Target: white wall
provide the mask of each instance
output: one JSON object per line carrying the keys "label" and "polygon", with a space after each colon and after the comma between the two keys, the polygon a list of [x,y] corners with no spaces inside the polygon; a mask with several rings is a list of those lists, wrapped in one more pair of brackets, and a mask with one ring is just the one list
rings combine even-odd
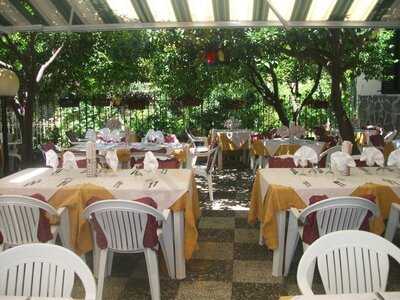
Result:
{"label": "white wall", "polygon": [[366,80],[364,75],[360,75],[356,80],[356,90],[357,96],[362,95],[381,95],[381,82],[382,81],[373,79],[369,80]]}

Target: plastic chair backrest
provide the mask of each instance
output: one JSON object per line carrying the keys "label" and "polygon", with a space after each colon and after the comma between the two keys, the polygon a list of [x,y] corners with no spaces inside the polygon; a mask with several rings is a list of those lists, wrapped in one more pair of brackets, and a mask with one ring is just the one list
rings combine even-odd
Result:
{"label": "plastic chair backrest", "polygon": [[95,300],[96,292],[96,286],[94,278],[89,268],[81,258],[68,249],[56,245],[39,243],[40,244],[28,244],[22,245],[12,248],[0,253],[0,295],[32,297],[61,297],[66,298],[71,296],[75,275],[79,277],[85,290],[85,300]]}
{"label": "plastic chair backrest", "polygon": [[322,236],[328,233],[343,230],[349,230],[353,229],[356,230],[360,228],[369,210],[374,217],[380,212],[376,204],[367,199],[356,197],[344,196],[346,197],[336,197],[320,201],[305,208],[300,214],[299,221],[304,224],[308,215],[316,211],[316,216],[319,236]]}
{"label": "plastic chair backrest", "polygon": [[16,195],[2,195],[0,198],[0,231],[3,236],[4,242],[11,245],[17,245],[38,242],[38,229],[40,214],[40,209],[42,209],[51,215],[57,215],[57,211],[50,205],[44,202],[31,197]]}
{"label": "plastic chair backrest", "polygon": [[89,219],[94,215],[105,236],[107,241],[108,248],[117,251],[135,252],[136,251],[144,251],[143,241],[148,215],[153,215],[157,221],[161,221],[165,219],[163,215],[156,209],[148,205],[136,201],[115,199],[116,200],[105,200],[96,202],[88,206],[83,213],[86,218]]}
{"label": "plastic chair backrest", "polygon": [[326,294],[333,294],[380,292],[385,291],[386,287],[389,269],[389,262],[388,255],[392,256],[400,264],[400,249],[390,242],[383,238],[375,234],[364,231],[354,230],[347,230],[345,231],[339,231],[328,234],[320,238],[307,248],[300,260],[297,271],[297,281],[299,289],[303,295],[313,295],[312,284],[314,275],[315,263],[317,262],[318,268]]}

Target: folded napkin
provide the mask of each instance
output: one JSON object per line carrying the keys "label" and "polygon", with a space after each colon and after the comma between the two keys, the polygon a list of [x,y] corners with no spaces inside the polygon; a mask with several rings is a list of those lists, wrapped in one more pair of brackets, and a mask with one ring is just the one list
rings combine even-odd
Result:
{"label": "folded napkin", "polygon": [[[157,232],[158,225],[156,219],[153,215],[148,214],[148,216],[144,234],[143,237],[143,247],[148,248],[155,249],[158,243],[158,239]],[[96,243],[100,249],[107,249],[108,245],[106,237],[101,227],[96,218],[92,215],[91,223],[92,223],[94,231],[96,232]],[[157,204],[152,198],[148,197],[144,197],[134,200],[133,200],[150,206],[157,209]],[[103,199],[97,198],[98,197],[93,197],[87,202],[87,206]]]}
{"label": "folded napkin", "polygon": [[110,136],[111,140],[114,142],[120,142],[121,140],[121,136],[120,131],[119,129],[115,129],[111,131]]}
{"label": "folded napkin", "polygon": [[383,147],[385,143],[383,136],[379,134],[375,135],[371,135],[369,139],[370,142],[373,146],[378,147]]}
{"label": "folded napkin", "polygon": [[88,129],[85,135],[85,138],[90,141],[95,142],[96,140],[96,132],[92,129]]}
{"label": "folded napkin", "polygon": [[281,137],[284,138],[284,137],[288,137],[289,135],[289,128],[287,126],[283,126],[281,127],[276,130],[276,134]]}
{"label": "folded napkin", "polygon": [[343,141],[342,146],[342,152],[346,153],[350,155],[352,154],[352,150],[353,144],[349,141]]}
{"label": "folded napkin", "polygon": [[63,155],[63,162],[62,167],[65,169],[76,169],[78,168],[78,164],[77,163],[76,158],[73,152],[69,151],[66,151]]}
{"label": "folded napkin", "polygon": [[158,168],[158,166],[159,164],[157,159],[151,151],[149,151],[145,153],[145,157],[143,163],[143,168],[145,171],[152,172],[154,173]]}
{"label": "folded napkin", "polygon": [[[161,169],[177,169],[180,167],[180,163],[178,159],[174,158],[170,158],[172,159],[160,160],[158,160],[158,168]],[[134,163],[137,168],[139,169],[143,169],[143,164],[144,166],[143,159],[136,159]]]}
{"label": "folded napkin", "polygon": [[381,167],[385,166],[384,165],[384,157],[382,152],[376,148],[374,147],[364,147],[362,153],[360,157],[360,161],[366,161],[367,166],[369,166],[371,167],[375,165],[376,164]]}
{"label": "folded napkin", "polygon": [[107,151],[105,158],[106,158],[106,162],[111,169],[115,172],[117,171],[118,167],[118,161],[119,163],[118,156],[116,150],[109,150],[111,151]]}
{"label": "folded napkin", "polygon": [[355,167],[356,165],[355,161],[354,160],[349,153],[342,152],[341,153],[340,151],[332,153],[330,160],[331,158],[331,165],[332,169],[342,172],[346,171],[347,167]]}
{"label": "folded napkin", "polygon": [[178,144],[179,142],[179,141],[176,136],[175,134],[172,134],[165,136],[164,140],[166,144],[167,143]]}
{"label": "folded napkin", "polygon": [[111,139],[111,132],[109,128],[103,128],[99,130],[99,136],[102,140],[106,141],[110,141]]}
{"label": "folded napkin", "polygon": [[318,162],[318,156],[315,150],[310,147],[306,146],[301,146],[294,154],[293,159],[296,166],[301,165],[299,166],[306,167],[310,161],[311,164],[317,164]]}
{"label": "folded napkin", "polygon": [[49,150],[45,152],[46,162],[46,166],[52,167],[54,171],[56,170],[59,164],[59,161],[57,153],[53,150]]}
{"label": "folded napkin", "polygon": [[395,166],[396,168],[400,168],[400,149],[399,149],[392,151],[389,156],[387,161],[387,165],[390,166]]}

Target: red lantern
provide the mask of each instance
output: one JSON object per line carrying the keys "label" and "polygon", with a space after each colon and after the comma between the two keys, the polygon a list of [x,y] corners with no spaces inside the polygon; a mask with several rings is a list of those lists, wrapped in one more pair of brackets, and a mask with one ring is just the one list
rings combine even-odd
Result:
{"label": "red lantern", "polygon": [[208,64],[214,64],[216,60],[217,55],[215,51],[210,51],[206,52],[206,59]]}

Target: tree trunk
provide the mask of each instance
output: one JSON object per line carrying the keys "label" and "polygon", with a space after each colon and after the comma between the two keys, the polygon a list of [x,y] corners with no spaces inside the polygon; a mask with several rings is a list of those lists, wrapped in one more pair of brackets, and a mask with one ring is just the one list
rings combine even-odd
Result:
{"label": "tree trunk", "polygon": [[[352,125],[347,115],[342,102],[342,96],[341,83],[344,75],[344,71],[342,67],[341,61],[342,53],[341,48],[340,29],[332,29],[331,32],[332,35],[331,42],[333,56],[335,59],[331,62],[331,66],[328,68],[331,76],[331,107],[334,113],[342,139],[355,143],[354,134],[354,130]],[[353,149],[357,149],[354,146]]]}
{"label": "tree trunk", "polygon": [[290,124],[288,116],[282,101],[281,101],[278,99],[273,99],[272,101],[269,99],[265,99],[264,97],[264,100],[268,103],[270,103],[277,113],[279,118],[279,119],[283,125],[288,126]]}

